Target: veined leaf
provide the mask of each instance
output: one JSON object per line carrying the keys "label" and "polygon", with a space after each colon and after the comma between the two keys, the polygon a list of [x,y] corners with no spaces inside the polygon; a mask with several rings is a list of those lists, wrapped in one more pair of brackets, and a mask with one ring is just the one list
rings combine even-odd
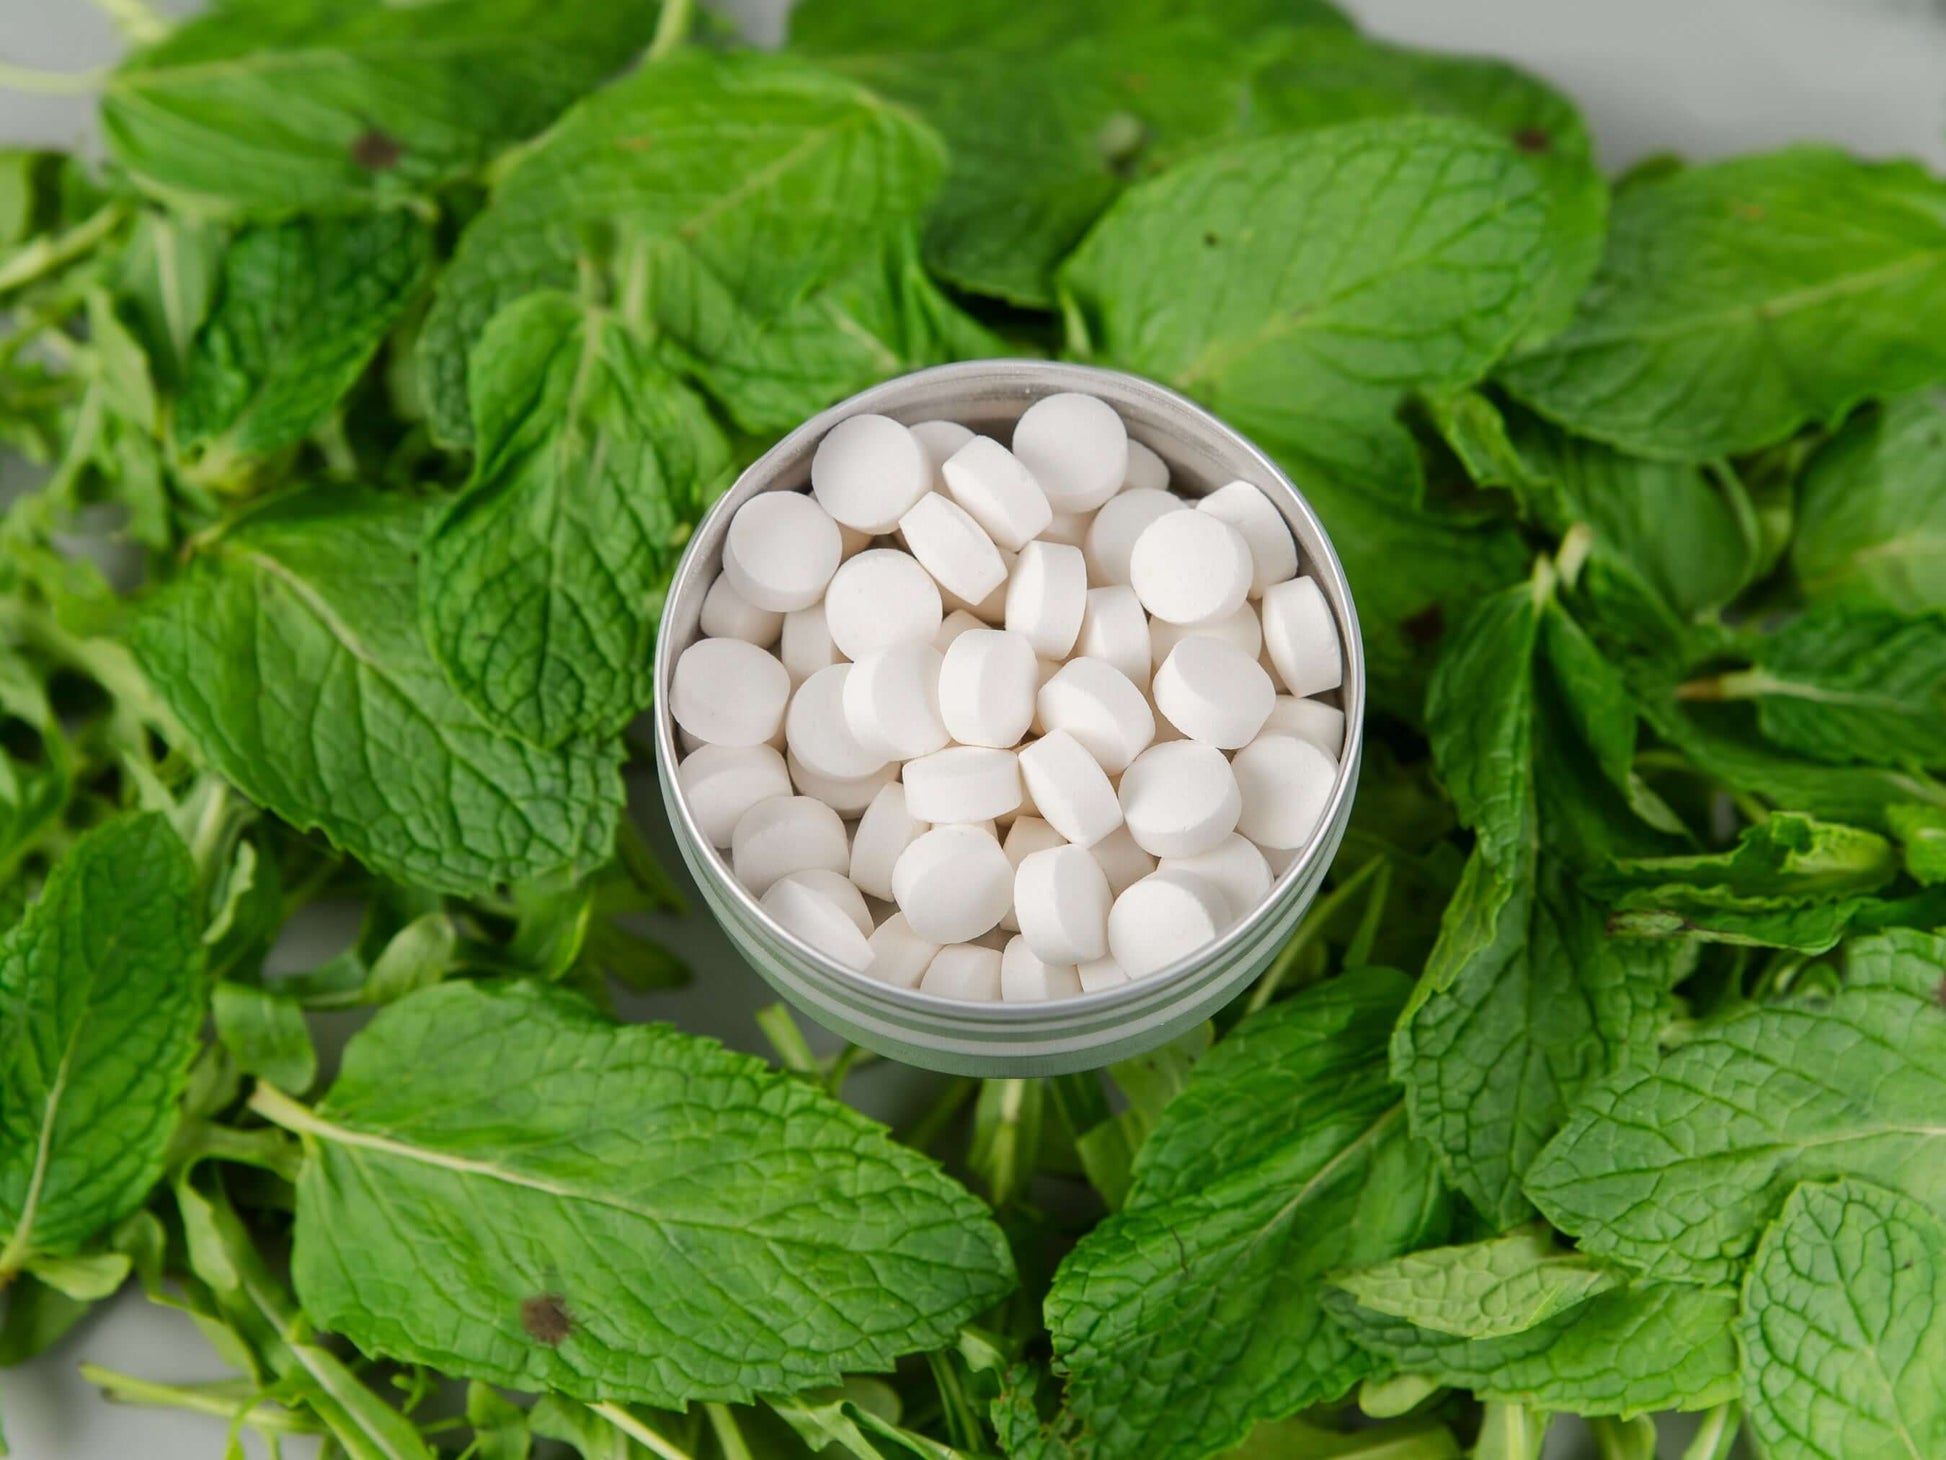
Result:
{"label": "veined leaf", "polygon": [[1381,1059],[1386,1036],[1406,991],[1405,980],[1386,970],[1363,970],[1304,991],[1251,1016],[1207,1054],[1141,1148],[1125,1208],[1089,1233],[1061,1265],[1045,1305],[1058,1363],[1067,1373],[1068,1405],[1095,1434],[1099,1456],[1204,1456],[1236,1444],[1253,1425],[1341,1395],[1373,1368],[1326,1319],[1319,1302],[1326,1272],[1399,1255],[1442,1232],[1446,1206],[1429,1153],[1409,1138]]}
{"label": "veined leaf", "polygon": [[1861,1180],[1797,1187],[1756,1249],[1737,1326],[1745,1355],[1745,1396],[1751,1427],[1773,1460],[1822,1460],[1828,1456],[1921,1457],[1946,1451],[1946,1395],[1938,1379],[1946,1370],[1946,1222],[1917,1202]]}
{"label": "veined leaf", "polygon": [[541,131],[563,107],[625,65],[654,31],[656,6],[594,0],[434,0],[404,6],[373,0],[229,0],[172,28],[162,40],[129,58],[109,81],[103,100],[103,129],[113,155],[144,189],[195,209],[278,215],[423,194],[480,168],[507,144]]}
{"label": "veined leaf", "polygon": [[[912,119],[850,82],[787,58],[749,53],[722,55],[694,51],[659,60],[581,103],[499,175],[490,204],[465,229],[418,342],[421,374],[437,436],[452,443],[468,440],[466,358],[491,318],[505,305],[540,288],[574,289],[582,272],[607,282],[615,306],[632,325],[660,330],[671,350],[705,360],[786,315],[880,255],[912,222],[937,185],[944,164],[938,142]],[[741,393],[722,397],[733,415],[740,415]],[[873,372],[843,386],[852,390],[878,377]]]}
{"label": "veined leaf", "polygon": [[246,795],[298,827],[317,830],[379,872],[442,890],[468,893],[608,859],[622,796],[615,746],[581,739],[547,752],[496,732],[455,695],[431,658],[417,624],[416,554],[427,511],[416,499],[346,490],[316,490],[289,497],[248,516],[209,544],[144,610],[132,633],[135,656],[205,757]]}
{"label": "veined leaf", "polygon": [[1562,334],[1501,372],[1508,387],[1543,414],[1574,431],[1647,456],[1699,461],[1772,444],[1804,424],[1833,421],[1863,398],[1908,390],[1946,376],[1946,185],[1912,163],[1865,163],[1833,149],[1808,146],[1673,171],[1623,187],[1615,197],[1606,256],[1574,322]]}
{"label": "veined leaf", "polygon": [[175,416],[177,446],[198,456],[197,474],[221,482],[246,469],[252,460],[295,444],[319,424],[356,380],[431,271],[431,241],[425,222],[400,210],[375,214],[303,219],[242,232],[226,251],[215,310],[196,338]]}
{"label": "veined leaf", "polygon": [[1206,153],[1132,189],[1113,207],[1061,271],[1064,304],[1099,360],[1154,377],[1195,396],[1235,424],[1312,463],[1325,477],[1337,473],[1403,501],[1416,496],[1416,458],[1392,412],[1405,389],[1466,383],[1485,373],[1530,319],[1553,262],[1540,187],[1512,150],[1482,131],[1444,119],[1397,118],[1236,145]]}
{"label": "veined leaf", "polygon": [[1807,597],[1814,602],[1889,609],[1910,614],[1946,611],[1946,409],[1928,395],[1911,395],[1859,413],[1810,460],[1797,486],[1797,528],[1791,547],[1791,565]]}
{"label": "veined leaf", "polygon": [[664,592],[682,543],[729,469],[729,446],[699,399],[652,362],[643,346],[613,314],[585,309],[567,295],[543,292],[524,299],[495,318],[475,352],[470,373],[476,454],[471,482],[432,524],[419,567],[419,598],[429,644],[454,688],[492,725],[540,746],[553,746],[577,736],[615,734],[652,698],[651,655]]}
{"label": "veined leaf", "polygon": [[314,1112],[264,1088],[255,1108],[305,1136],[292,1271],[307,1314],[369,1351],[512,1387],[681,1407],[691,1401],[794,1392],[949,1341],[960,1323],[1008,1292],[1014,1276],[1004,1239],[983,1206],[931,1163],[807,1083],[662,1025],[617,1026],[558,988],[445,984],[389,1005],[350,1043],[339,1079]]}
{"label": "veined leaf", "polygon": [[1827,608],[1810,610],[1756,644],[1754,668],[1683,686],[1680,693],[1699,698],[1747,699],[1756,702],[1759,727],[1773,742],[1818,760],[1842,764],[1866,763],[1897,767],[1946,765],[1946,613],[1907,617],[1882,610]]}
{"label": "veined leaf", "polygon": [[202,949],[194,906],[194,871],[187,850],[162,815],[142,812],[111,821],[80,838],[56,866],[39,898],[0,943],[0,1235],[0,1284],[36,1257],[71,1257],[93,1234],[140,1206],[159,1176],[203,1014]]}
{"label": "veined leaf", "polygon": [[1499,1338],[1526,1331],[1622,1283],[1618,1270],[1580,1254],[1559,1249],[1545,1232],[1531,1227],[1482,1242],[1426,1250],[1333,1277],[1334,1285],[1351,1295],[1362,1308],[1447,1335],[1479,1339]]}
{"label": "veined leaf", "polygon": [[1732,1328],[1737,1302],[1732,1294],[1673,1284],[1644,1283],[1602,1294],[1535,1327],[1504,1337],[1473,1339],[1450,1336],[1360,1307],[1349,1293],[1331,1289],[1325,1297],[1329,1311],[1361,1345],[1403,1372],[1425,1376],[1442,1385],[1470,1389],[1483,1401],[1519,1403],[1550,1412],[1629,1416],[1665,1409],[1698,1410],[1721,1403],[1737,1394],[1737,1353]]}
{"label": "veined leaf", "polygon": [[1946,1201],[1946,1129],[1938,1117],[1946,1098],[1946,1018],[1891,960],[1892,949],[1926,942],[1934,966],[1946,966],[1946,938],[1913,934],[1904,943],[1861,939],[1847,988],[1828,1001],[1806,1001],[1755,1008],[1708,1029],[1651,1067],[1625,1069],[1597,1085],[1528,1171],[1525,1189],[1546,1216],[1587,1250],[1645,1269],[1651,1276],[1693,1282],[1729,1281],[1797,1182],[1847,1175],[1872,1179],[1933,1205]]}

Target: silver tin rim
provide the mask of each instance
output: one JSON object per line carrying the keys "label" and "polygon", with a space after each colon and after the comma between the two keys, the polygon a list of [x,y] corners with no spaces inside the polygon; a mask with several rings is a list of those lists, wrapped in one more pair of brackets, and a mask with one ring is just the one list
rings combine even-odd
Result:
{"label": "silver tin rim", "polygon": [[[760,973],[792,1003],[860,1044],[909,1062],[962,1074],[1038,1074],[1098,1066],[1156,1045],[1211,1014],[1266,967],[1316,893],[1348,822],[1359,769],[1366,690],[1362,640],[1348,581],[1321,521],[1294,483],[1264,452],[1194,402],[1150,380],[1101,367],[1032,360],[989,360],[933,367],[871,387],[810,419],[763,453],[709,510],[690,539],[669,588],[655,654],[655,737],[659,783],[680,850],[713,912]],[[1297,537],[1303,570],[1316,579],[1337,620],[1347,664],[1339,697],[1348,728],[1339,773],[1313,841],[1276,882],[1268,898],[1215,942],[1159,972],[1117,987],[1040,1004],[969,1003],[890,986],[840,966],[775,924],[731,873],[726,856],[703,837],[674,780],[680,752],[667,694],[676,659],[698,636],[702,598],[717,574],[728,521],[742,503],[761,491],[804,488],[813,451],[832,426],[852,415],[878,412],[908,424],[941,417],[988,429],[1011,423],[1033,400],[1066,390],[1096,395],[1116,408],[1136,438],[1165,458],[1177,483],[1196,494],[1240,477],[1269,494]]]}

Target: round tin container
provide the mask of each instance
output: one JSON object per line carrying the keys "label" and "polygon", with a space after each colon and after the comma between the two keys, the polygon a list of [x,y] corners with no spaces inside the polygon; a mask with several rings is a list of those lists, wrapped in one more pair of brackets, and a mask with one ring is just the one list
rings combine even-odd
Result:
{"label": "round tin container", "polygon": [[[670,588],[656,649],[654,714],[659,781],[678,845],[702,893],[734,944],[785,999],[817,1021],[877,1053],[931,1069],[988,1077],[1039,1076],[1102,1066],[1155,1047],[1210,1016],[1262,974],[1299,922],[1332,862],[1351,812],[1361,753],[1366,676],[1358,620],[1341,565],[1315,513],[1288,477],[1248,440],[1181,395],[1140,377],[1083,365],[1029,360],[993,360],[934,367],[872,387],[799,426],[749,467],[705,516],[687,546]],[[1253,912],[1200,952],[1147,977],[1113,988],[1041,1004],[969,1003],[894,987],[839,966],[776,925],[732,875],[726,856],[706,842],[682,799],[674,774],[680,752],[668,694],[676,658],[698,637],[701,602],[719,570],[723,542],[734,511],[759,492],[805,488],[815,447],[834,424],[854,414],[878,413],[908,424],[949,419],[1004,440],[1029,404],[1067,390],[1095,395],[1119,412],[1132,438],[1153,449],[1170,467],[1172,488],[1193,497],[1240,478],[1264,489],[1296,535],[1302,571],[1316,579],[1336,618],[1346,659],[1343,687],[1333,696],[1346,712],[1347,733],[1339,773],[1317,835]]]}

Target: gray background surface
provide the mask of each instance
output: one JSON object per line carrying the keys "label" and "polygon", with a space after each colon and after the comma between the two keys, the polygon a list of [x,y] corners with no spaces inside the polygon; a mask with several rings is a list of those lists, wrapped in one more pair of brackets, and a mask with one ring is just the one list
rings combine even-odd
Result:
{"label": "gray background surface", "polygon": [[[1708,158],[1808,139],[1834,141],[1871,155],[1912,155],[1946,171],[1946,4],[1939,0],[1353,0],[1340,0],[1371,33],[1438,48],[1503,56],[1527,65],[1580,101],[1611,169],[1664,149]],[[8,1436],[21,1460],[214,1460],[223,1453],[225,1424],[210,1418],[107,1406],[75,1373],[83,1360],[161,1380],[188,1381],[223,1376],[224,1368],[185,1319],[124,1294],[50,1355],[0,1380]],[[700,912],[669,933],[699,972],[693,988],[634,1002],[632,1016],[669,1019],[747,1049],[760,1047],[749,1013],[771,999]],[[0,0],[0,61],[76,72],[114,60],[118,48],[113,27],[88,0]],[[0,86],[0,143],[92,146],[92,102],[85,96],[30,95]],[[875,1114],[887,1117],[922,1093],[929,1078],[883,1064],[860,1071],[853,1092]],[[334,951],[346,935],[327,909],[310,921],[282,961],[294,970]],[[786,0],[720,0],[760,40],[780,35]],[[659,822],[652,783],[635,787],[637,815]],[[308,1460],[310,1448],[293,1444],[285,1453]],[[1554,1450],[1576,1443],[1564,1433]]]}

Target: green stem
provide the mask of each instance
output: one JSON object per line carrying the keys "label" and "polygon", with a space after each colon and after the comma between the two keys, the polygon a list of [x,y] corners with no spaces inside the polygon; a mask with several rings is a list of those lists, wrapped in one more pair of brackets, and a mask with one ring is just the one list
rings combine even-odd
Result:
{"label": "green stem", "polygon": [[753,1460],[752,1453],[744,1439],[732,1411],[723,1403],[706,1403],[704,1409],[725,1460]]}
{"label": "green stem", "polygon": [[978,1082],[969,1077],[954,1077],[946,1084],[928,1107],[897,1137],[902,1143],[921,1151],[927,1151],[976,1090]]}
{"label": "green stem", "polygon": [[610,1401],[589,1403],[588,1408],[625,1435],[643,1445],[664,1460],[693,1460],[688,1454],[668,1441],[656,1431],[637,1419],[623,1407]]}
{"label": "green stem", "polygon": [[1315,902],[1300,926],[1254,991],[1246,1008],[1246,1014],[1255,1013],[1267,1005],[1304,952],[1321,934],[1334,915],[1368,882],[1377,876],[1386,861],[1382,856],[1373,858],[1361,866],[1328,894]]}
{"label": "green stem", "polygon": [[662,59],[679,47],[687,37],[693,17],[694,0],[664,0],[647,53],[647,60],[654,61]]}
{"label": "green stem", "polygon": [[257,1430],[290,1433],[318,1433],[318,1427],[301,1414],[267,1400],[256,1399],[254,1392],[241,1393],[235,1381],[220,1381],[211,1385],[175,1385],[147,1380],[86,1362],[78,1367],[83,1380],[101,1389],[109,1400],[182,1410],[240,1421]]}
{"label": "green stem", "polygon": [[35,280],[90,251],[116,229],[127,217],[126,204],[110,203],[65,233],[37,239],[20,249],[0,265],[0,294],[4,294]]}
{"label": "green stem", "polygon": [[82,95],[97,91],[109,73],[108,67],[96,67],[76,72],[49,71],[0,60],[0,87],[25,93],[47,95]]}
{"label": "green stem", "polygon": [[1682,1460],[1720,1460],[1727,1455],[1741,1426],[1738,1406],[1731,1402],[1716,1407],[1708,1412],[1690,1445],[1684,1451]]}
{"label": "green stem", "polygon": [[776,1003],[759,1010],[754,1017],[759,1027],[775,1051],[784,1068],[790,1072],[822,1081],[824,1071],[786,1005]]}

